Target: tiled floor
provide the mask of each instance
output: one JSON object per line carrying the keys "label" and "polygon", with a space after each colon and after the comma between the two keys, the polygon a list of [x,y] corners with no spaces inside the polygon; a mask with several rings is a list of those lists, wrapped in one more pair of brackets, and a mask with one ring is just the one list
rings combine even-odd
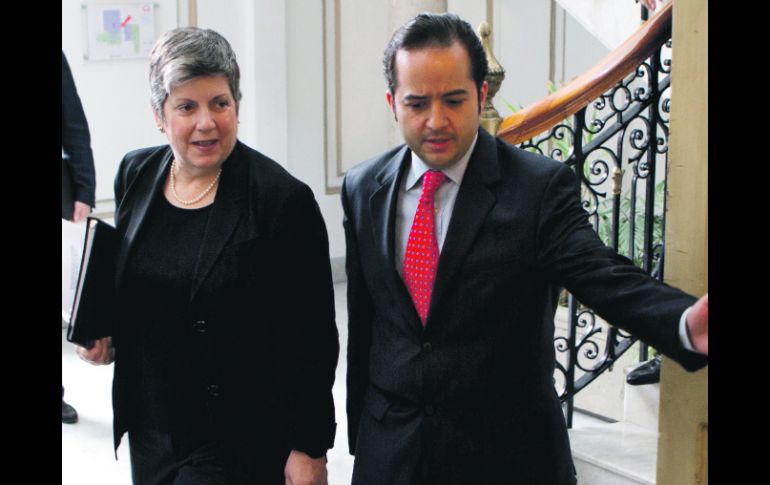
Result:
{"label": "tiled floor", "polygon": [[[65,329],[62,333],[62,381],[65,387],[65,400],[77,409],[80,421],[76,424],[62,424],[62,485],[131,485],[128,445],[125,439],[118,451],[118,461],[114,456],[112,442],[112,419],[111,396],[112,366],[92,366],[80,360],[74,352],[74,346],[65,340]],[[353,458],[347,451],[347,432],[345,414],[345,374],[346,370],[345,353],[347,338],[346,332],[347,312],[345,304],[345,283],[335,284],[335,300],[337,324],[339,329],[341,350],[333,392],[336,408],[337,433],[334,447],[328,454],[329,485],[347,485],[351,482]]]}

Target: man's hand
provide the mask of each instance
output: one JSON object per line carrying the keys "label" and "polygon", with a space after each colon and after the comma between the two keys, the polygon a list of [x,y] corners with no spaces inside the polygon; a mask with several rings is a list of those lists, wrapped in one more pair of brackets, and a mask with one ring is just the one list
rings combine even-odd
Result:
{"label": "man's hand", "polygon": [[78,223],[86,219],[91,210],[91,207],[83,202],[75,201],[73,211],[72,222]]}
{"label": "man's hand", "polygon": [[686,321],[686,326],[689,338],[694,348],[699,352],[708,356],[708,294],[706,294],[695,303],[687,314]]}
{"label": "man's hand", "polygon": [[655,2],[656,4],[656,0],[641,0],[641,3],[650,11],[654,11],[656,7]]}
{"label": "man's hand", "polygon": [[287,460],[284,472],[285,474],[285,485],[327,485],[327,480],[326,457],[314,459],[302,452],[296,450],[292,450]]}
{"label": "man's hand", "polygon": [[108,365],[114,361],[114,350],[111,344],[111,337],[106,337],[96,341],[93,347],[89,349],[76,345],[76,353],[81,359],[94,365]]}

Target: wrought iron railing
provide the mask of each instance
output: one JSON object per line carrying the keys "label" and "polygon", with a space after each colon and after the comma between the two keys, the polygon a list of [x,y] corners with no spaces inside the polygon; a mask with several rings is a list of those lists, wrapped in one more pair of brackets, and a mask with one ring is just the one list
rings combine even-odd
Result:
{"label": "wrought iron railing", "polygon": [[[616,74],[611,86],[587,99],[585,91],[579,89],[580,78],[535,105],[503,121],[499,136],[525,149],[540,153],[565,163],[574,169],[580,180],[583,204],[595,229],[606,244],[612,247],[656,278],[663,279],[665,193],[670,92],[671,42],[671,6],[670,2],[627,42],[613,54],[624,62],[644,55],[646,59],[620,73],[614,63]],[[615,363],[637,341],[634,337],[608,324],[570,294],[564,292],[563,307],[556,315],[567,315],[566,329],[557,331],[554,341],[557,357],[554,379],[556,388],[564,405],[567,424],[571,427],[575,395]],[[583,83],[609,70],[606,59],[582,77]],[[557,120],[541,130],[542,134],[532,137],[533,126],[545,119]],[[597,85],[610,86],[608,76],[601,76],[601,82],[588,83],[595,91]],[[641,344],[640,360],[647,360],[647,347]],[[568,94],[571,90],[578,93],[582,100]],[[639,47],[636,42],[647,42],[646,47]]]}

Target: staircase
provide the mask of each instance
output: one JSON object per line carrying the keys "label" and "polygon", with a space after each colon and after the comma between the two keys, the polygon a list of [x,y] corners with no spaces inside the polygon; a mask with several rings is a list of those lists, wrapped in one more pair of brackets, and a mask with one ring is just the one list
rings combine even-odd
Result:
{"label": "staircase", "polygon": [[[574,170],[581,183],[581,200],[595,229],[606,245],[627,256],[648,273],[659,267],[654,276],[662,279],[665,197],[655,203],[658,192],[665,195],[671,94],[672,0],[656,9],[655,15],[624,40],[606,38],[601,40],[608,46],[619,44],[612,52],[593,67],[548,96],[484,128],[511,144],[561,161]],[[561,300],[555,316],[554,346],[556,353],[554,384],[564,405],[578,481],[582,485],[656,484],[657,472],[659,385],[630,386],[625,383],[625,375],[636,366],[628,361],[639,354],[630,352],[636,338],[607,325],[602,318],[571,295]],[[619,5],[613,2],[581,0],[556,0],[598,38],[608,33],[595,26],[613,24],[606,21],[598,22],[597,10],[606,13]],[[613,375],[612,368],[624,369],[624,375]],[[639,11],[639,4],[622,7]],[[490,85],[499,84],[500,79],[490,79]],[[606,416],[603,421],[590,416]],[[490,89],[489,99],[497,89]]]}
{"label": "staircase", "polygon": [[[612,423],[606,423],[595,420],[578,419],[576,409],[576,418],[569,433],[578,480],[581,485],[654,485],[656,481],[656,461],[657,457],[659,384],[632,386],[626,384],[624,391],[624,420]],[[635,366],[624,369],[625,374],[631,371]]]}
{"label": "staircase", "polygon": [[631,0],[556,0],[556,2],[590,33],[608,49],[613,50],[623,43],[638,27],[640,23],[640,4],[635,3]]}

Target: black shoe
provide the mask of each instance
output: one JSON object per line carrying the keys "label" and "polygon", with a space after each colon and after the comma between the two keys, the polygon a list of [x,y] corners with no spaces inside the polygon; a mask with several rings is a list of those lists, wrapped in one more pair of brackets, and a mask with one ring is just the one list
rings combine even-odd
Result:
{"label": "black shoe", "polygon": [[651,384],[660,382],[660,377],[661,357],[659,353],[652,359],[639,365],[629,373],[626,378],[626,382],[631,385],[638,385]]}
{"label": "black shoe", "polygon": [[71,424],[78,422],[78,416],[76,411],[73,407],[62,400],[62,423],[66,423]]}

